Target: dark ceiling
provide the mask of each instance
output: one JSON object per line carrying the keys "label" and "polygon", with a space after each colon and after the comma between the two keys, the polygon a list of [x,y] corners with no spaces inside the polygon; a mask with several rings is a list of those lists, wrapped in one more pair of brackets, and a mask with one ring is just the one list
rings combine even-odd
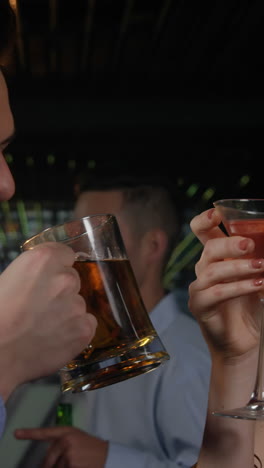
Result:
{"label": "dark ceiling", "polygon": [[122,166],[128,170],[166,172],[176,181],[185,176],[189,181],[203,181],[208,185],[214,183],[234,191],[234,183],[246,172],[254,183],[254,196],[258,195],[260,174],[258,169],[262,155],[264,86],[263,45],[264,1],[236,0],[206,2],[175,0],[32,0],[12,0],[17,12],[17,43],[8,76],[11,102],[17,125],[17,138],[10,148],[11,161],[18,185],[18,193],[25,197],[43,197],[48,183],[53,197],[57,189],[66,197],[67,184],[75,174],[85,169],[104,168],[119,171]]}
{"label": "dark ceiling", "polygon": [[[263,69],[262,65],[263,25],[263,2],[251,0],[207,2],[172,0],[19,0],[10,0],[17,5],[18,28],[16,56],[14,66],[14,72],[18,80],[26,78],[36,86],[41,82],[54,83],[69,83],[74,81],[84,87],[86,95],[102,94],[107,96],[138,95],[153,95],[185,97],[202,97],[214,96],[248,98],[259,97],[259,91],[263,96]],[[67,88],[69,93],[74,94],[75,90]]]}

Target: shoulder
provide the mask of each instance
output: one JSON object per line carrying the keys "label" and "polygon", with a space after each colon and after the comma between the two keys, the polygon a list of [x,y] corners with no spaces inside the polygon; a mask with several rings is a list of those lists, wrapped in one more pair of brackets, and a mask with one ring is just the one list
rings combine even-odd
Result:
{"label": "shoulder", "polygon": [[164,301],[160,304],[159,313],[159,321],[155,316],[155,323],[156,329],[165,347],[170,355],[169,367],[177,369],[182,368],[181,372],[205,372],[207,375],[210,371],[211,359],[208,347],[197,321],[189,314],[182,310],[177,299],[177,295],[173,293],[168,294]]}
{"label": "shoulder", "polygon": [[176,291],[172,291],[166,295],[158,305],[151,313],[151,319],[159,335],[165,336],[177,345],[183,346],[192,344],[207,350],[207,346],[198,323],[192,315],[183,310]]}

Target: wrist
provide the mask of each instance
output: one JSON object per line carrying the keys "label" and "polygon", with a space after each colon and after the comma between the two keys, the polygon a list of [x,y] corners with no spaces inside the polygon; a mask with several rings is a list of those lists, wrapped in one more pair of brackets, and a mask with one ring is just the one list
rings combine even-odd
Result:
{"label": "wrist", "polygon": [[247,468],[255,466],[253,460],[254,446],[254,432],[255,422],[249,421],[245,424],[245,421],[241,421],[230,418],[221,417],[213,415],[212,412],[243,406],[247,403],[253,390],[255,380],[257,363],[257,350],[247,355],[242,356],[238,358],[228,358],[221,356],[213,356],[212,362],[211,379],[208,406],[208,411],[202,446],[196,468],[223,468]]}
{"label": "wrist", "polygon": [[20,378],[21,370],[18,369],[23,367],[14,354],[14,346],[12,350],[6,347],[5,348],[1,347],[0,354],[6,358],[4,359],[0,359],[0,375],[2,376],[0,380],[0,394],[4,402],[6,402],[15,389],[23,382]]}
{"label": "wrist", "polygon": [[213,355],[212,363],[209,402],[212,405],[223,405],[230,408],[240,406],[247,403],[253,391],[257,370],[258,350],[255,350],[250,353],[236,358],[214,357]]}

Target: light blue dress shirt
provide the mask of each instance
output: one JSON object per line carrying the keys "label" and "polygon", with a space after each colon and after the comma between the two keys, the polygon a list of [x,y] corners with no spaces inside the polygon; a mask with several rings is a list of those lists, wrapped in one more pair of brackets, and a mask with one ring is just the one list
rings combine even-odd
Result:
{"label": "light blue dress shirt", "polygon": [[4,430],[6,419],[6,410],[4,402],[0,395],[0,438],[2,437]]}
{"label": "light blue dress shirt", "polygon": [[153,310],[150,315],[153,324],[170,356],[169,360],[152,372],[103,388],[81,394],[80,398],[82,409],[85,413],[85,427],[80,427],[89,433],[110,442],[105,468],[190,468],[197,460],[205,423],[211,364],[209,353],[197,323],[193,318],[180,311],[174,293],[169,293]]}

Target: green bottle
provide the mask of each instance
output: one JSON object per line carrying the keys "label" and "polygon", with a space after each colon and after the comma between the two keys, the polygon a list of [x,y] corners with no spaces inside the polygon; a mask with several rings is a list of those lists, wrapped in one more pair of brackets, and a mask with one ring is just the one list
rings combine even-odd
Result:
{"label": "green bottle", "polygon": [[57,405],[56,410],[56,420],[55,422],[56,426],[72,426],[73,424],[72,409],[72,404],[70,400],[66,395],[62,395],[60,403]]}

